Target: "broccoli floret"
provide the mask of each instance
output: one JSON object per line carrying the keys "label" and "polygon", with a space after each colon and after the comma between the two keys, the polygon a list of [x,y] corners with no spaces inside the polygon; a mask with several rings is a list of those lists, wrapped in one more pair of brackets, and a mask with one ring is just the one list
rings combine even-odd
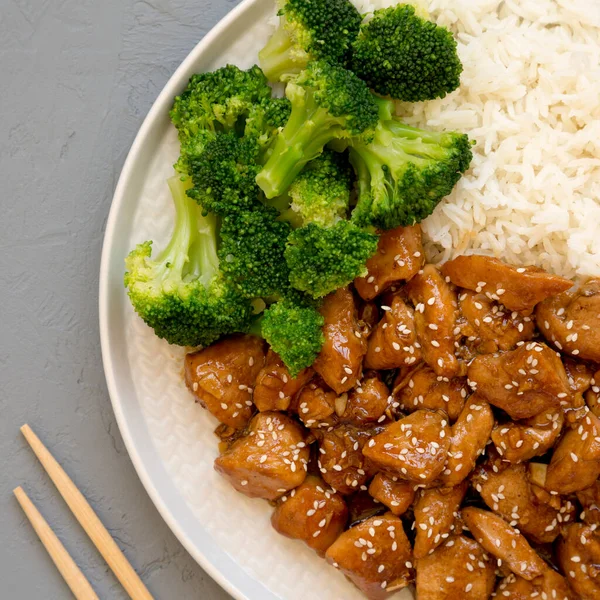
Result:
{"label": "broccoli floret", "polygon": [[322,155],[309,162],[290,186],[285,196],[275,202],[283,212],[281,218],[290,222],[293,226],[298,227],[308,223],[315,223],[322,226],[329,226],[346,217],[350,202],[350,194],[353,182],[352,169],[348,160],[347,153],[339,153],[325,149]]}
{"label": "broccoli floret", "polygon": [[407,102],[413,102],[442,98],[459,87],[462,65],[457,53],[457,43],[449,30],[417,15],[414,6],[403,4],[394,7],[375,11],[373,18],[361,27],[360,34],[353,43],[351,69],[377,93]]}
{"label": "broccoli floret", "polygon": [[290,286],[289,279],[289,272],[284,255],[285,247],[290,228],[288,223],[277,220],[278,213],[275,209],[262,205],[252,211],[242,211],[223,216],[221,227],[221,246],[219,250],[222,272],[240,294],[248,298],[260,297],[267,298],[279,297],[286,293]]}
{"label": "broccoli floret", "polygon": [[378,107],[366,84],[349,71],[322,61],[308,64],[308,68],[286,86],[286,95],[292,104],[291,114],[285,126],[277,136],[267,163],[257,177],[257,183],[269,199],[283,194],[308,162],[321,154],[325,145],[335,139],[361,135],[374,128],[378,120]]}
{"label": "broccoli floret", "polygon": [[415,224],[430,215],[443,197],[449,194],[469,166],[472,159],[472,144],[465,134],[454,132],[429,132],[405,125],[391,115],[391,103],[380,101],[382,112],[388,116],[379,123],[372,141],[366,143],[358,139],[352,139],[350,147],[350,160],[355,169],[358,182],[358,201],[351,220],[360,225],[388,229]]}
{"label": "broccoli floret", "polygon": [[172,177],[169,182],[176,211],[175,227],[169,244],[155,259],[151,258],[152,242],[148,241],[137,246],[125,260],[127,270],[124,279],[132,305],[141,318],[153,329],[158,337],[166,339],[169,343],[184,346],[207,346],[224,334],[247,331],[252,321],[253,309],[251,303],[240,295],[220,274],[217,252],[217,221],[214,215],[202,216],[200,207],[186,196],[186,190],[189,184],[182,181],[180,177]]}
{"label": "broccoli floret", "polygon": [[324,336],[322,330],[324,320],[316,307],[287,299],[283,299],[270,306],[261,316],[254,329],[259,331],[261,335],[281,358],[294,378],[301,370],[312,365],[319,353],[324,342]]}
{"label": "broccoli floret", "polygon": [[175,99],[170,115],[173,123],[177,129],[181,146],[181,156],[175,168],[182,173],[187,173],[189,163],[203,151],[206,144],[219,133],[233,131],[242,135],[247,117],[260,106],[259,113],[267,108],[271,100],[271,90],[264,75],[258,66],[254,66],[245,72],[232,64],[212,72],[193,75],[183,93]]}
{"label": "broccoli floret", "polygon": [[259,61],[269,81],[280,81],[293,74],[297,74],[305,68],[310,61],[325,60],[334,64],[346,65],[351,43],[357,37],[362,17],[349,0],[278,0],[280,23],[278,28],[267,44],[259,54]]}
{"label": "broccoli floret", "polygon": [[259,195],[260,191],[256,183],[256,176],[260,169],[256,161],[260,150],[257,139],[251,136],[239,138],[234,132],[218,134],[204,146],[203,151],[189,159],[188,169],[194,184],[187,194],[199,203],[205,211],[213,212],[219,215],[224,215],[243,210],[251,210],[260,205]]}
{"label": "broccoli floret", "polygon": [[297,289],[305,292],[315,298],[320,298],[366,274],[366,262],[377,250],[378,236],[362,229],[350,221],[339,221],[331,227],[324,227],[311,223],[292,232],[289,236],[285,256],[290,272],[290,282]]}

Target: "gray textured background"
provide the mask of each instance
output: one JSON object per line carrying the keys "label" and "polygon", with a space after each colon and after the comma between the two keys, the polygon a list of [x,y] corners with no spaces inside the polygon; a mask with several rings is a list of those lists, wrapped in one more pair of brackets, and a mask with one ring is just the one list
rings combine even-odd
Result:
{"label": "gray textured background", "polygon": [[125,594],[71,515],[21,436],[18,427],[28,421],[86,495],[157,599],[179,600],[196,599],[224,600],[229,598],[187,554],[162,521],[137,478],[119,434],[105,386],[101,362],[97,321],[97,282],[103,232],[117,178],[132,141],[147,111],[175,68],[205,33],[236,4],[238,0],[0,0],[0,347],[0,587],[0,598],[60,600],[71,596],[12,496],[12,489],[21,483],[77,561],[102,599],[123,599]]}

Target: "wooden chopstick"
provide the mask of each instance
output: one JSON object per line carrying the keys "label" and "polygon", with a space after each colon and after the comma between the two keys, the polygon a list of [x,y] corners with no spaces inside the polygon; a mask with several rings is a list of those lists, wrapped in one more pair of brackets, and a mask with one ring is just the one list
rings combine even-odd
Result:
{"label": "wooden chopstick", "polygon": [[57,568],[77,600],[100,600],[90,584],[58,538],[30,499],[21,487],[17,487],[14,491],[14,495]]}
{"label": "wooden chopstick", "polygon": [[28,425],[24,424],[21,428],[22,433],[72,512],[126,591],[132,600],[153,600],[152,596],[89,504],[70,478]]}

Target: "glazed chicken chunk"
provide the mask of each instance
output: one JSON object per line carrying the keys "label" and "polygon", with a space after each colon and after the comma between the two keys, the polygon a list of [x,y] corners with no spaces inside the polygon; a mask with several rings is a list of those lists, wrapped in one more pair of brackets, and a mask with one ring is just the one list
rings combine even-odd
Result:
{"label": "glazed chicken chunk", "polygon": [[468,486],[467,481],[451,488],[433,488],[420,491],[414,507],[414,513],[416,536],[413,549],[415,558],[419,560],[432,552],[449,537],[454,528],[454,524],[461,504],[465,496]]}
{"label": "glazed chicken chunk", "polygon": [[515,311],[510,311],[500,304],[491,300],[484,293],[478,293],[468,290],[463,290],[459,295],[459,303],[461,314],[466,322],[461,326],[462,333],[475,348],[481,353],[490,353],[500,350],[504,351],[513,349],[518,342],[530,340],[533,336],[535,328],[534,320]]}
{"label": "glazed chicken chunk", "polygon": [[508,309],[512,311],[530,311],[540,302],[546,298],[568,290],[572,285],[571,281],[548,273],[536,267],[514,267],[494,258],[476,255],[460,256],[444,264],[442,270],[443,275],[448,277],[456,285],[480,293],[484,293],[489,299],[499,301]]}
{"label": "glazed chicken chunk", "polygon": [[600,311],[600,279],[591,279],[575,291],[568,291],[562,294],[549,298],[537,306],[536,313],[537,324],[544,337],[559,350],[579,359],[590,360],[600,363],[600,330],[598,326]]}
{"label": "glazed chicken chunk", "polygon": [[576,493],[577,498],[583,509],[583,511],[580,516],[582,520],[591,525],[600,525],[600,480],[596,480],[593,485]]}
{"label": "glazed chicken chunk", "polygon": [[459,416],[464,406],[469,391],[466,377],[457,377],[450,379],[438,375],[429,367],[425,365],[420,365],[406,374],[400,374],[396,379],[392,396],[403,412],[413,412],[420,409],[441,410],[448,414],[450,421],[455,421]]}
{"label": "glazed chicken chunk", "polygon": [[561,433],[564,421],[563,410],[559,408],[553,408],[542,412],[528,419],[516,422],[508,422],[497,426],[492,433],[491,437],[497,451],[508,463],[519,463],[544,454],[553,447]]}
{"label": "glazed chicken chunk", "polygon": [[546,480],[546,488],[550,491],[567,494],[582,490],[592,485],[600,475],[600,419],[588,411],[586,416],[572,426],[561,439],[555,449],[548,470]]}
{"label": "glazed chicken chunk", "polygon": [[368,273],[365,277],[357,278],[354,282],[357,291],[364,300],[371,300],[396,283],[410,280],[421,268],[424,263],[425,257],[422,245],[422,237],[420,225],[407,227],[401,227],[380,233],[377,252],[366,263]]}
{"label": "glazed chicken chunk", "polygon": [[493,590],[495,579],[495,567],[493,563],[478,543],[471,539],[461,535],[452,537],[430,554],[416,560],[416,591],[418,600],[488,600]]}
{"label": "glazed chicken chunk", "polygon": [[314,363],[313,368],[336,393],[340,394],[353,388],[361,376],[363,359],[367,349],[367,342],[362,333],[358,318],[357,308],[353,294],[348,288],[341,288],[324,299],[320,311],[325,321],[323,329],[325,341],[320,353]]}
{"label": "glazed chicken chunk", "polygon": [[367,353],[365,359],[365,367],[371,369],[392,369],[407,365],[417,364],[421,359],[420,345],[417,340],[415,328],[413,309],[406,304],[400,294],[393,294],[388,304],[383,305],[384,316],[376,325],[369,339]]}
{"label": "glazed chicken chunk", "polygon": [[341,425],[332,429],[315,431],[319,444],[318,466],[324,480],[337,491],[343,494],[350,494],[361,489],[373,474],[372,467],[361,451],[373,434],[373,430],[346,425]]}
{"label": "glazed chicken chunk", "polygon": [[297,411],[299,417],[307,428],[326,428],[335,426],[338,422],[337,416],[335,412],[337,395],[334,391],[328,388],[320,378],[316,378],[305,386],[296,397]]}
{"label": "glazed chicken chunk", "polygon": [[312,377],[314,373],[310,368],[302,370],[296,378],[291,377],[283,362],[276,353],[269,349],[265,364],[258,374],[254,386],[254,403],[260,412],[276,410],[283,411],[288,410],[293,397]]}
{"label": "glazed chicken chunk", "polygon": [[412,553],[410,544],[404,532],[402,521],[390,513],[370,518],[344,532],[327,551],[327,560],[346,575],[366,596],[370,600],[380,600],[385,598],[392,592],[408,585],[412,579]]}
{"label": "glazed chicken chunk", "polygon": [[540,544],[553,542],[559,534],[559,527],[573,516],[574,505],[567,500],[564,505],[558,497],[553,497],[541,489],[537,495],[529,480],[527,467],[521,464],[508,466],[496,464],[487,465],[476,473],[472,481],[487,506],[534,542]]}
{"label": "glazed chicken chunk", "polygon": [[386,411],[389,411],[391,398],[387,387],[375,371],[367,374],[354,390],[346,394],[347,398],[346,403],[338,402],[340,409],[343,407],[343,411],[339,415],[341,421],[353,424],[359,426],[378,422],[382,422],[386,420]]}
{"label": "glazed chicken chunk", "polygon": [[573,590],[577,593],[580,600],[597,600],[600,596],[600,534],[596,531],[594,526],[590,526],[578,523],[573,523],[563,530],[562,537],[557,549],[557,558],[560,566]]}
{"label": "glazed chicken chunk", "polygon": [[345,529],[348,519],[348,509],[342,497],[327,486],[320,478],[313,476],[308,476],[302,484],[288,495],[281,497],[271,518],[271,522],[276,531],[288,537],[303,541],[320,555],[324,555],[327,550]]}
{"label": "glazed chicken chunk", "polygon": [[207,409],[222,423],[236,429],[245,427],[254,412],[253,389],[255,381],[265,362],[264,342],[256,337],[239,335],[225,338],[205,349],[186,355],[184,369],[186,384],[198,402]]}
{"label": "glazed chicken chunk", "polygon": [[472,507],[468,507],[462,510],[462,518],[479,544],[487,551],[505,563],[512,572],[527,580],[531,580],[541,575],[546,570],[546,565],[521,534],[500,517],[491,512]]}
{"label": "glazed chicken chunk", "polygon": [[407,293],[415,308],[415,326],[424,361],[432,368],[437,375],[452,377],[458,375],[460,366],[455,355],[455,342],[457,338],[458,303],[456,292],[444,279],[436,267],[427,264],[406,286]]}
{"label": "glazed chicken chunk", "polygon": [[380,472],[375,475],[368,488],[369,493],[372,497],[386,506],[394,515],[399,516],[405,513],[412,505],[416,494],[414,482],[402,480],[395,477],[390,477]]}
{"label": "glazed chicken chunk", "polygon": [[420,410],[386,427],[384,431],[370,440],[363,448],[363,454],[379,468],[389,474],[421,484],[431,483],[439,476],[444,467],[450,442],[450,429],[444,413]]}
{"label": "glazed chicken chunk", "polygon": [[509,600],[528,600],[535,599],[578,600],[578,597],[573,593],[564,577],[552,569],[548,567],[542,575],[530,581],[512,574],[504,578],[498,585],[496,589],[496,598],[500,599],[505,598]]}
{"label": "glazed chicken chunk", "polygon": [[247,496],[275,500],[283,494],[301,485],[305,478],[309,454],[305,441],[304,429],[299,424],[283,413],[273,412],[263,412],[256,415],[249,424],[248,432],[237,440],[215,460],[215,469],[230,482],[235,489]]}
{"label": "glazed chicken chunk", "polygon": [[564,368],[559,357],[544,344],[530,342],[519,346],[516,350],[498,354],[490,354],[477,357],[469,367],[468,374],[470,385],[491,404],[507,412],[512,419],[525,419],[540,413],[560,406],[561,402],[566,402],[571,392]]}
{"label": "glazed chicken chunk", "polygon": [[451,429],[451,439],[448,454],[448,458],[439,480],[446,486],[457,486],[471,473],[479,456],[484,452],[487,443],[494,423],[494,418],[489,404],[482,399],[476,394],[469,398],[460,416]]}

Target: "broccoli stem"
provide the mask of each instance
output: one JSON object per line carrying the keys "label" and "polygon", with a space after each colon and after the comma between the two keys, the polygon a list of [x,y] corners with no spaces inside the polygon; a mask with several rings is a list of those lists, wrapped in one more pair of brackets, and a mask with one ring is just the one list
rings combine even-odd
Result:
{"label": "broccoli stem", "polygon": [[319,107],[314,100],[311,94],[307,94],[300,86],[290,83],[286,92],[292,103],[292,112],[286,125],[277,138],[271,154],[266,164],[256,180],[268,199],[281,195],[292,183],[307,163],[321,154],[325,145],[335,136],[335,129],[339,126],[326,109]]}
{"label": "broccoli stem", "polygon": [[267,78],[271,81],[279,81],[283,75],[299,73],[308,59],[299,62],[300,54],[298,48],[293,43],[285,28],[285,17],[281,16],[278,28],[262,50],[259,53],[259,61],[262,69]]}
{"label": "broccoli stem", "polygon": [[187,196],[187,191],[193,186],[189,178],[183,179],[179,176],[174,176],[167,181],[171,192],[176,211],[174,231],[168,246],[162,252],[158,260],[169,267],[169,279],[176,281],[180,279],[191,280],[199,279],[204,286],[219,272],[219,260],[217,254],[217,218],[214,214],[203,215],[197,203]]}

